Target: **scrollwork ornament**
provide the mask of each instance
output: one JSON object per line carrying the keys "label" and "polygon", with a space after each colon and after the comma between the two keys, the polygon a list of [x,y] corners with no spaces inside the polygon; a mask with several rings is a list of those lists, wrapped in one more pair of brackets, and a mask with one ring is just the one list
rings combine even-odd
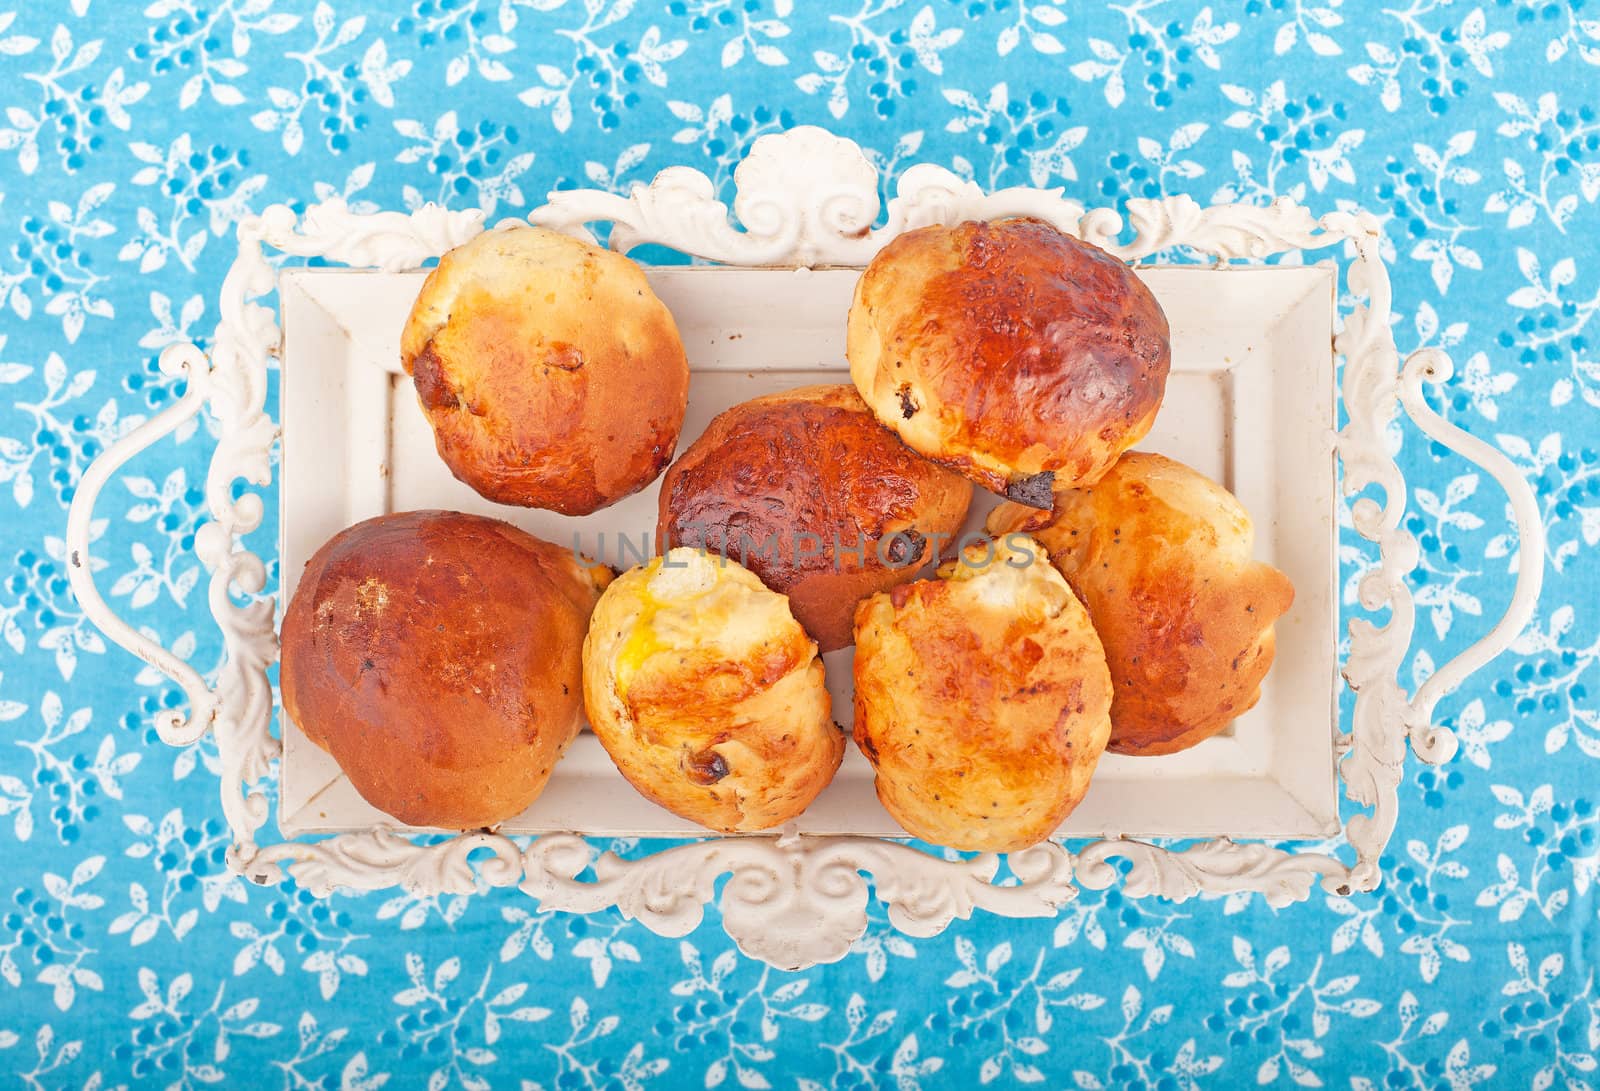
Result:
{"label": "scrollwork ornament", "polygon": [[[1049,842],[1001,860],[991,854],[950,860],[905,843],[864,837],[798,835],[706,839],[623,860],[572,834],[544,835],[527,844],[487,831],[425,840],[384,827],[313,841],[258,843],[271,812],[266,782],[282,747],[270,729],[274,702],[268,674],[279,650],[265,564],[241,539],[261,523],[277,428],[266,407],[267,374],[282,337],[269,297],[282,259],[316,257],[355,268],[389,271],[414,269],[483,230],[483,214],[427,206],[414,212],[355,213],[339,199],[314,205],[301,216],[278,204],[238,223],[239,252],[221,287],[221,315],[208,358],[192,345],[167,350],[161,367],[191,382],[181,401],[108,449],[87,471],[71,505],[68,536],[71,578],[88,615],[114,640],[184,685],[192,712],[160,723],[162,738],[180,745],[213,731],[220,756],[222,808],[232,834],[228,867],[260,883],[294,879],[316,893],[399,886],[416,894],[462,893],[515,885],[546,908],[583,913],[614,907],[660,934],[679,936],[698,926],[722,879],[721,922],[746,954],[791,969],[840,958],[865,929],[868,897],[882,901],[895,928],[926,937],[979,910],[1013,917],[1050,916],[1082,886],[1098,889],[1119,881],[1129,896],[1187,897],[1255,890],[1274,905],[1375,887],[1379,858],[1394,832],[1406,749],[1431,762],[1449,757],[1454,737],[1430,721],[1437,701],[1507,645],[1531,616],[1541,573],[1542,527],[1532,493],[1504,456],[1438,418],[1422,399],[1422,384],[1448,378],[1449,360],[1434,349],[1400,366],[1391,331],[1391,297],[1378,220],[1364,213],[1336,212],[1317,219],[1296,203],[1202,206],[1187,197],[1128,200],[1126,221],[1114,209],[1086,209],[1057,190],[1014,188],[990,194],[946,169],[928,163],[906,169],[884,207],[876,170],[858,146],[821,129],[802,127],[758,138],[737,171],[731,212],[704,173],[677,166],[623,195],[587,190],[560,191],[527,220],[587,238],[590,224],[610,223],[607,245],[624,252],[652,243],[734,266],[860,266],[904,230],[973,218],[1036,216],[1133,262],[1177,249],[1220,264],[1321,250],[1345,257],[1345,289],[1355,302],[1333,347],[1344,359],[1342,395],[1347,421],[1336,441],[1356,532],[1377,544],[1380,563],[1359,585],[1362,608],[1389,613],[1382,625],[1354,618],[1344,675],[1356,695],[1353,719],[1338,748],[1338,772],[1355,812],[1344,830],[1356,860],[1219,838],[1176,849],[1118,837],[1093,841],[1073,852]],[[97,493],[123,462],[202,410],[214,414],[220,436],[204,488],[211,519],[196,535],[196,551],[210,575],[208,601],[224,638],[226,657],[214,684],[117,618],[93,588],[87,527]],[[1385,443],[1385,427],[1402,407],[1426,434],[1486,469],[1510,494],[1522,552],[1513,603],[1495,629],[1408,695],[1397,681],[1416,618],[1406,577],[1418,561],[1417,542],[1403,529],[1406,484]]]}

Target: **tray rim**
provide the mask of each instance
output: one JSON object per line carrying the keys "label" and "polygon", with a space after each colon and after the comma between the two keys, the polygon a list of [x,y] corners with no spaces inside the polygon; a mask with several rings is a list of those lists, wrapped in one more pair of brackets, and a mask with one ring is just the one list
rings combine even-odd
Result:
{"label": "tray rim", "polygon": [[[1073,852],[1054,840],[1008,856],[1005,879],[996,854],[944,859],[899,841],[845,835],[706,838],[625,860],[572,834],[545,834],[525,844],[486,831],[419,843],[384,826],[313,841],[258,842],[272,808],[266,783],[281,743],[271,732],[277,639],[263,561],[240,541],[263,520],[262,497],[242,485],[269,486],[277,427],[266,411],[267,363],[281,345],[275,312],[258,301],[276,289],[275,261],[295,256],[393,272],[413,268],[484,230],[480,210],[354,213],[338,198],[297,213],[277,204],[238,222],[239,253],[222,282],[220,317],[209,356],[192,344],[171,345],[160,357],[163,372],[189,379],[184,396],[101,455],[86,471],[68,515],[69,578],[86,612],[111,638],[182,685],[191,707],[158,716],[162,740],[181,746],[213,732],[221,764],[221,804],[233,837],[227,866],[261,884],[291,877],[320,896],[340,887],[462,894],[514,884],[548,909],[587,913],[613,907],[661,935],[682,936],[697,926],[719,890],[723,926],[745,954],[791,970],[842,958],[866,929],[869,882],[895,928],[926,937],[980,908],[1007,917],[1051,916],[1082,887],[1102,889],[1121,879],[1126,895],[1171,898],[1258,891],[1275,907],[1309,898],[1314,884],[1332,896],[1372,890],[1380,883],[1379,858],[1395,831],[1406,748],[1429,764],[1447,760],[1457,748],[1453,732],[1431,722],[1437,701],[1510,644],[1532,617],[1543,572],[1543,529],[1530,487],[1504,454],[1439,417],[1423,400],[1423,383],[1447,381],[1453,366],[1440,349],[1420,349],[1401,366],[1390,325],[1391,295],[1380,220],[1361,210],[1339,210],[1317,217],[1285,197],[1267,206],[1200,205],[1187,196],[1126,200],[1130,239],[1116,210],[1086,207],[1054,190],[1013,187],[990,194],[945,168],[923,163],[902,172],[881,227],[878,170],[856,143],[805,125],[758,138],[734,173],[733,217],[704,172],[672,166],[625,195],[595,190],[559,190],[524,220],[594,241],[588,223],[611,222],[609,246],[624,253],[651,242],[718,264],[802,267],[861,266],[895,234],[926,224],[1022,215],[1038,217],[1132,262],[1181,246],[1220,265],[1339,247],[1351,306],[1334,348],[1345,361],[1340,397],[1348,420],[1334,438],[1344,496],[1377,490],[1350,505],[1356,531],[1379,546],[1379,563],[1358,584],[1362,609],[1390,612],[1385,624],[1353,618],[1342,674],[1356,695],[1351,724],[1336,740],[1335,761],[1346,800],[1367,812],[1342,815],[1354,863],[1339,859],[1334,841],[1304,851],[1214,837],[1178,849],[1122,837],[1089,842]],[[221,426],[205,489],[212,520],[197,532],[195,550],[210,574],[209,600],[227,649],[215,683],[115,615],[94,587],[88,538],[94,500],[123,463],[208,406]],[[1429,437],[1473,462],[1505,488],[1519,539],[1518,578],[1509,608],[1492,630],[1407,693],[1397,680],[1416,619],[1407,577],[1418,561],[1418,542],[1403,527],[1407,487],[1383,435],[1399,408]]]}

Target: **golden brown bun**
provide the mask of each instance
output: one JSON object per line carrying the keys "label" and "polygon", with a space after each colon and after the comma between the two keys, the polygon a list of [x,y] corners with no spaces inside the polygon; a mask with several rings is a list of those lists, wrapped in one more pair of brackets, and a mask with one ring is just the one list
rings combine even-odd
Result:
{"label": "golden brown bun", "polygon": [[975,545],[940,569],[939,578],[904,584],[861,603],[856,618],[854,738],[877,772],[876,791],[885,808],[911,835],[957,849],[1014,851],[1048,838],[1083,797],[1110,733],[1111,684],[1100,643],[1082,606],[1036,542],[1019,533],[995,543],[992,562],[982,565],[986,548]]}
{"label": "golden brown bun", "polygon": [[419,511],[372,518],[335,535],[310,559],[284,617],[281,635],[281,691],[284,710],[310,740],[331,754],[364,800],[406,824],[461,829],[493,826],[520,813],[540,794],[554,765],[581,727],[580,648],[589,616],[610,573],[600,565],[588,570],[569,552],[497,520],[445,511]]}
{"label": "golden brown bun", "polygon": [[402,362],[433,429],[439,453],[455,476],[492,501],[578,515],[604,507],[648,485],[671,459],[685,412],[688,383],[687,360],[672,316],[652,292],[640,268],[626,257],[543,228],[516,227],[485,232],[444,255],[425,281],[402,334]]}
{"label": "golden brown bun", "polygon": [[842,758],[845,738],[830,720],[830,701],[816,647],[791,614],[786,600],[736,563],[682,547],[619,576],[600,599],[583,650],[584,698],[591,726],[623,775],[646,798],[682,817],[723,833],[769,829],[798,816],[830,781]]}
{"label": "golden brown bun", "polygon": [[1097,479],[1123,451],[1147,434],[1163,396],[1170,363],[1169,324],[1152,294],[1123,262],[1038,220],[1011,219],[922,228],[901,234],[878,253],[859,280],[849,316],[847,350],[853,380],[874,413],[913,449],[1010,498],[1048,509],[1050,493]]}
{"label": "golden brown bun", "polygon": [[948,544],[961,527],[971,495],[970,483],[916,455],[874,419],[852,386],[830,385],[799,388],[741,403],[719,415],[665,474],[660,495],[658,533],[664,546],[692,546],[739,559],[771,589],[787,595],[795,616],[826,653],[852,642],[854,606],[864,597],[910,579],[938,544]]}
{"label": "golden brown bun", "polygon": [[1083,599],[1104,645],[1115,688],[1111,750],[1134,755],[1160,755],[1182,750],[1216,733],[1255,704],[1274,655],[1274,623],[1293,603],[1293,586],[1283,572],[1252,560],[1253,528],[1247,513],[1231,493],[1195,470],[1161,455],[1130,451],[1093,487],[1058,494],[1056,512],[1035,529],[1041,513],[1012,503],[993,511],[987,526],[995,534],[1025,527],[1048,546],[1053,562]]}

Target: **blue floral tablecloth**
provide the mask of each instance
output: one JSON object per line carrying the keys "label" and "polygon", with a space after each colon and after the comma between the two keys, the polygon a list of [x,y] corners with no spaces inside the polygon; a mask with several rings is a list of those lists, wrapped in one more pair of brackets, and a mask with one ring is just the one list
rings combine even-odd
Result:
{"label": "blue floral tablecloth", "polygon": [[[1600,646],[1600,254],[1600,5],[1523,0],[1200,4],[1136,0],[1103,8],[1039,0],[419,0],[414,5],[260,0],[44,1],[0,12],[0,1037],[0,1070],[24,1087],[921,1087],[1591,1087],[1600,1043],[1597,916]],[[1056,920],[962,922],[932,940],[908,942],[881,918],[844,963],[788,975],[739,958],[714,919],[680,942],[619,918],[542,915],[515,892],[475,898],[312,897],[227,877],[211,745],[165,749],[150,724],[177,692],[98,636],[68,592],[61,551],[66,506],[88,460],[175,395],[153,360],[160,345],[209,333],[237,219],[270,203],[341,195],[359,208],[442,203],[514,215],[559,185],[623,189],[671,163],[702,168],[723,187],[752,138],[799,123],[822,123],[863,143],[890,169],[930,160],[986,185],[1057,184],[1090,205],[1167,192],[1258,203],[1286,193],[1318,210],[1358,204],[1384,217],[1392,244],[1400,347],[1445,346],[1459,365],[1443,411],[1511,456],[1538,485],[1552,568],[1535,624],[1516,648],[1440,709],[1464,745],[1445,768],[1410,767],[1382,891],[1273,911],[1254,899],[1148,903],[1088,890]],[[208,667],[219,655],[192,551],[211,437],[202,426],[136,460],[100,503],[100,585],[133,621]],[[1511,553],[1504,498],[1491,481],[1410,433],[1402,449],[1421,547],[1418,639],[1406,683],[1478,636],[1509,598]],[[1346,575],[1367,563],[1352,542]]]}

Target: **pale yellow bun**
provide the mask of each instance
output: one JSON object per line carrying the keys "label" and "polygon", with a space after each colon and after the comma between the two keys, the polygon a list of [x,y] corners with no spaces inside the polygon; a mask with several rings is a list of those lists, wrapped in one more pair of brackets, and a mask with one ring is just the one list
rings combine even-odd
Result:
{"label": "pale yellow bun", "polygon": [[438,452],[455,476],[492,501],[575,514],[587,514],[633,493],[655,479],[673,455],[686,408],[689,366],[673,318],[650,288],[640,267],[624,256],[540,227],[514,227],[486,232],[445,254],[426,280],[402,332],[401,360],[433,429]]}
{"label": "pale yellow bun", "polygon": [[583,650],[583,694],[591,726],[622,774],[640,793],[675,814],[723,833],[773,828],[799,815],[830,781],[841,760],[846,740],[831,720],[823,667],[815,645],[792,615],[787,601],[734,561],[680,547],[615,579],[597,606]]}
{"label": "pale yellow bun", "polygon": [[940,569],[939,578],[904,584],[865,600],[856,611],[854,738],[876,770],[878,799],[908,832],[929,842],[960,849],[1013,851],[1048,838],[1083,797],[1110,733],[1111,684],[1101,646],[1086,612],[1037,542],[1020,534],[994,544],[992,553],[977,545]]}

